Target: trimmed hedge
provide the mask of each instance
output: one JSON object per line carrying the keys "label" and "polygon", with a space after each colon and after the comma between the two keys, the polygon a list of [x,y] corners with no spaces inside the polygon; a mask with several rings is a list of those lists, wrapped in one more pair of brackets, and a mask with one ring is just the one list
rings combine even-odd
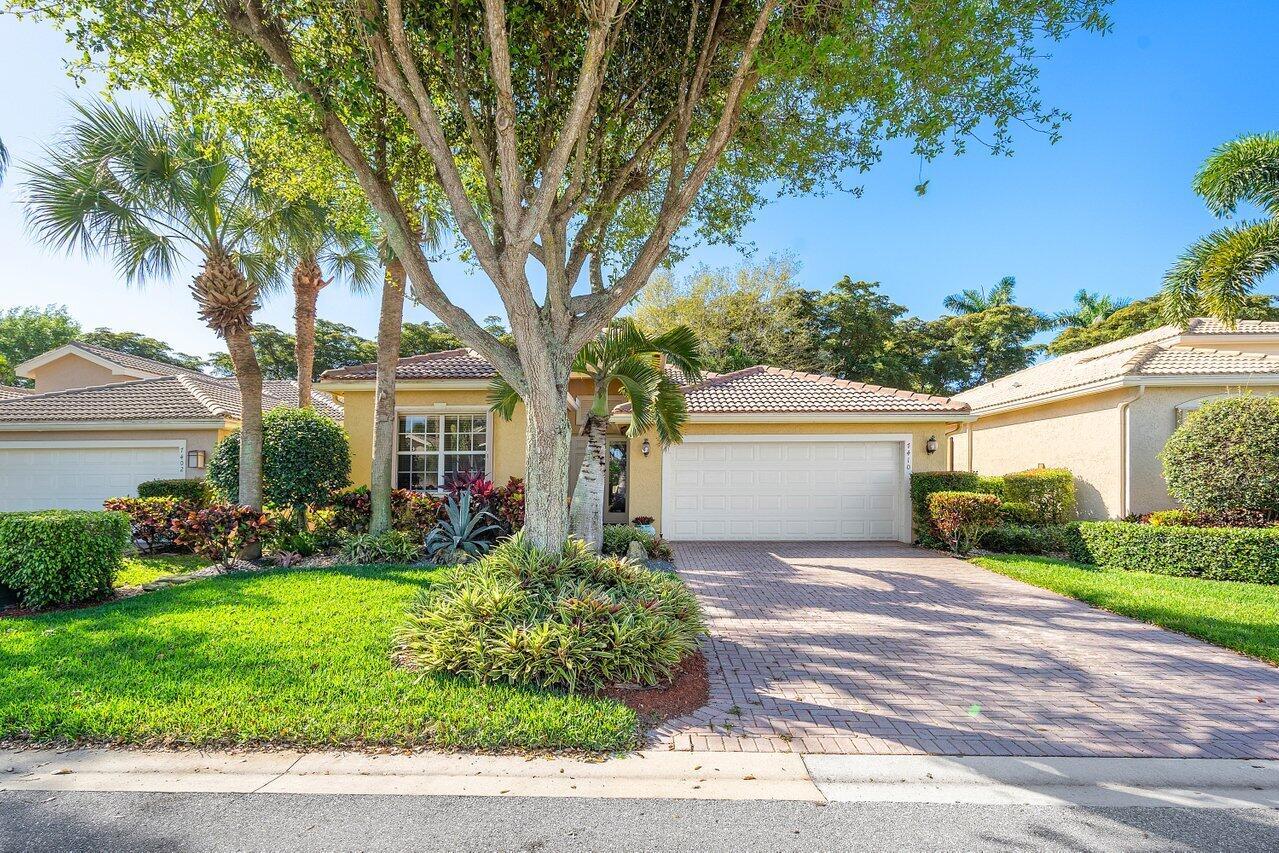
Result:
{"label": "trimmed hedge", "polygon": [[998,477],[985,477],[972,472],[954,471],[912,473],[910,479],[910,499],[916,540],[923,545],[942,545],[941,537],[932,525],[929,514],[929,496],[937,492],[973,492],[999,495],[1001,490]]}
{"label": "trimmed hedge", "polygon": [[1252,510],[1264,513],[1271,518],[1279,516],[1279,426],[1279,399],[1269,396],[1246,394],[1208,403],[1189,415],[1170,437],[1160,455],[1169,493],[1178,503],[1192,511]]}
{"label": "trimmed hedge", "polygon": [[207,482],[202,479],[165,479],[161,480],[153,480],[140,483],[137,489],[139,498],[153,498],[170,497],[189,502],[202,506],[208,503],[211,498],[211,491]]}
{"label": "trimmed hedge", "polygon": [[[263,501],[268,506],[280,508],[306,506],[323,503],[333,493],[349,486],[350,458],[349,437],[341,425],[312,409],[293,409],[278,407],[263,415],[262,481]],[[240,433],[237,429],[218,442],[209,464],[208,478],[226,501],[238,504]]]}
{"label": "trimmed hedge", "polygon": [[1029,505],[1035,513],[1034,524],[1062,524],[1074,519],[1076,514],[1076,495],[1073,475],[1069,470],[1060,468],[1040,468],[1003,475],[1004,497],[1008,502]]}
{"label": "trimmed hedge", "polygon": [[1017,524],[1005,524],[987,531],[980,537],[980,547],[989,551],[1001,553],[1016,553],[1046,556],[1064,553],[1076,560],[1083,553],[1079,530],[1079,522],[1059,525],[1033,526]]}
{"label": "trimmed hedge", "polygon": [[38,609],[96,599],[110,594],[116,573],[121,569],[122,553],[129,543],[131,532],[129,515],[121,512],[50,511],[0,514],[0,583],[16,592],[24,607]]}
{"label": "trimmed hedge", "polygon": [[1117,521],[1079,523],[1082,552],[1077,558],[1106,568],[1145,571],[1170,575],[1252,583],[1279,584],[1279,528],[1202,528],[1139,524]]}

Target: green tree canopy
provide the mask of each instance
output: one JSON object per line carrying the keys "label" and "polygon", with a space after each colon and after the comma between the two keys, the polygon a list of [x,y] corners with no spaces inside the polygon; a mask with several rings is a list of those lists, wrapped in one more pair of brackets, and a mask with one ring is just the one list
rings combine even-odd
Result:
{"label": "green tree canopy", "polygon": [[[1068,327],[1046,346],[1047,353],[1054,356],[1094,347],[1166,325],[1167,321],[1163,304],[1159,295],[1135,301],[1117,310],[1101,322],[1085,327]],[[1274,305],[1275,297],[1259,295],[1247,296],[1238,315],[1238,319],[1269,320],[1279,320],[1279,308]]]}
{"label": "green tree canopy", "polygon": [[[303,507],[327,500],[332,493],[349,485],[350,456],[348,436],[341,426],[312,409],[296,409],[280,407],[267,412],[263,418],[263,500],[266,505],[279,508]],[[219,442],[209,463],[208,477],[225,499],[233,503],[239,503],[240,433],[237,429]]]}
{"label": "green tree canopy", "polygon": [[[314,369],[316,376],[328,369],[372,362],[376,359],[376,344],[358,335],[353,327],[319,318],[316,322],[316,333]],[[251,333],[264,378],[278,380],[297,379],[296,344],[294,335],[268,324],[257,324]],[[217,373],[228,377],[234,373],[229,356],[225,353],[211,353],[208,361]]]}
{"label": "green tree canopy", "polygon": [[50,305],[43,308],[28,306],[12,307],[0,314],[0,353],[14,367],[38,355],[69,343],[81,334],[81,327],[70,315],[65,306]]}

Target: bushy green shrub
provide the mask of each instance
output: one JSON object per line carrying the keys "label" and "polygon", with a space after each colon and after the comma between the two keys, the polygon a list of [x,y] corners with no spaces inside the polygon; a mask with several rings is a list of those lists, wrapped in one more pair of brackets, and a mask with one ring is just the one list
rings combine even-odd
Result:
{"label": "bushy green shrub", "polygon": [[674,554],[669,544],[659,536],[649,534],[634,526],[618,524],[619,525],[605,525],[603,531],[602,553],[613,556],[626,557],[631,541],[637,541],[643,546],[649,558],[673,563]]}
{"label": "bushy green shrub", "polygon": [[942,539],[956,554],[967,554],[983,533],[999,523],[1000,499],[994,495],[972,492],[945,491],[932,493],[929,497],[929,520]]}
{"label": "bushy green shrub", "polygon": [[345,562],[355,564],[375,564],[379,563],[400,564],[414,563],[420,559],[422,550],[421,540],[415,535],[404,531],[391,530],[381,534],[360,534],[349,537],[342,546],[341,559]]}
{"label": "bushy green shrub", "polygon": [[1264,512],[1272,518],[1279,514],[1279,397],[1244,395],[1207,403],[1190,414],[1169,439],[1160,455],[1169,493],[1188,509],[1198,511],[1246,509]]}
{"label": "bushy green shrub", "polygon": [[654,685],[668,679],[683,659],[694,652],[705,629],[696,599],[675,575],[645,568],[614,557],[595,555],[581,540],[570,540],[560,554],[548,554],[527,543],[521,531],[475,563],[451,571],[446,580],[427,589],[411,608],[406,626],[399,632],[398,645],[406,660],[428,672],[457,674],[484,682],[495,681],[586,691],[612,684]]}
{"label": "bushy green shrub", "polygon": [[[263,501],[269,506],[283,508],[326,503],[333,492],[343,489],[349,484],[350,459],[349,440],[344,429],[337,423],[312,409],[294,409],[278,407],[263,415]],[[238,503],[240,434],[236,430],[218,443],[209,465],[209,478],[223,497],[230,503]]]}
{"label": "bushy green shrub", "polygon": [[933,528],[930,518],[928,501],[931,494],[946,491],[998,494],[1003,490],[998,477],[985,477],[973,472],[955,471],[913,472],[910,478],[910,494],[915,538],[921,545],[938,546],[945,544],[940,533]]}
{"label": "bushy green shrub", "polygon": [[1058,525],[1032,525],[1004,524],[985,531],[980,538],[980,546],[987,550],[1000,553],[1017,553],[1039,555],[1067,554],[1073,557],[1078,553],[1080,541],[1077,522]]}
{"label": "bushy green shrub", "polygon": [[1199,528],[1141,524],[1119,521],[1081,522],[1079,526],[1084,560],[1106,568],[1145,571],[1178,576],[1202,577],[1207,579],[1272,584],[1279,583],[1279,528]]}
{"label": "bushy green shrub", "polygon": [[1276,526],[1276,521],[1266,513],[1257,510],[1232,509],[1194,512],[1186,510],[1169,510],[1154,512],[1138,519],[1152,525],[1163,526],[1256,528]]}
{"label": "bushy green shrub", "polygon": [[139,498],[154,498],[169,497],[184,501],[199,507],[208,503],[211,498],[209,483],[203,479],[163,479],[141,482],[137,488]]}
{"label": "bushy green shrub", "polygon": [[976,486],[971,491],[981,493],[992,494],[998,497],[1002,500],[1006,499],[1003,477],[979,475]]}
{"label": "bushy green shrub", "polygon": [[247,548],[258,544],[273,532],[274,524],[268,516],[253,508],[228,504],[212,504],[173,520],[176,543],[191,549],[194,553],[226,565]]}
{"label": "bushy green shrub", "polygon": [[129,543],[130,518],[122,512],[84,512],[52,510],[41,512],[0,514],[0,583],[15,591],[24,606],[37,609],[89,600],[110,594],[116,573],[120,570],[122,553]]}
{"label": "bushy green shrub", "polygon": [[1035,514],[1033,524],[1060,524],[1073,520],[1076,515],[1076,492],[1073,474],[1067,469],[1041,468],[1003,475],[1004,497],[1009,502],[1031,505]]}
{"label": "bushy green shrub", "polygon": [[1029,526],[1037,523],[1039,518],[1039,512],[1033,505],[1024,502],[1006,501],[1000,505],[1000,516],[1006,524]]}

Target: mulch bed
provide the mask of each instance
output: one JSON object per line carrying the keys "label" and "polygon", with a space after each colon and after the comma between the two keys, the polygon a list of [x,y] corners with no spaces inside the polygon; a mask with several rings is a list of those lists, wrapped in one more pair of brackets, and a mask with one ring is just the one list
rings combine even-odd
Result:
{"label": "mulch bed", "polygon": [[626,685],[609,687],[601,691],[601,695],[623,703],[648,720],[657,722],[686,715],[709,703],[709,685],[706,660],[700,650],[686,658],[676,670],[670,683],[650,688]]}

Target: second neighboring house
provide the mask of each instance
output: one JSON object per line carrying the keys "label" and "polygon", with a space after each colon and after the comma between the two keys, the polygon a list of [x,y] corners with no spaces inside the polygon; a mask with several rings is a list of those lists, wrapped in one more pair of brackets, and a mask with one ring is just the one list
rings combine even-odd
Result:
{"label": "second neighboring house", "polygon": [[1081,518],[1116,518],[1176,507],[1164,482],[1159,454],[1184,415],[1206,402],[1241,393],[1279,394],[1279,322],[1242,321],[1233,327],[1201,317],[1181,326],[1166,326],[1086,350],[1057,357],[955,396],[969,405],[976,419],[951,438],[955,468],[995,475],[1042,466],[1067,468],[1075,475]]}
{"label": "second neighboring house", "polygon": [[[107,497],[135,495],[138,483],[153,479],[201,478],[217,440],[239,426],[241,411],[236,382],[99,347],[73,343],[18,365],[17,373],[36,382],[34,392],[0,400],[0,512],[51,508],[99,509]],[[263,409],[297,406],[297,385],[290,381],[265,382]],[[339,421],[343,410],[325,393],[314,394],[316,408]]]}
{"label": "second neighboring house", "polygon": [[[637,516],[652,516],[662,534],[673,540],[910,540],[909,475],[912,470],[946,470],[949,464],[946,436],[971,418],[966,405],[952,400],[761,365],[691,383],[681,377],[690,414],[683,443],[664,450],[653,433],[628,437],[629,414],[619,395],[608,436],[609,471],[604,521],[624,523]],[[525,475],[525,420],[522,405],[508,422],[489,412],[486,391],[495,369],[475,352],[461,349],[400,359],[396,370],[397,450],[394,465],[397,486],[418,490],[437,490],[451,472],[482,471],[498,482]],[[351,442],[354,482],[368,485],[370,475],[376,365],[369,364],[325,372],[319,385],[342,401]],[[570,420],[581,429],[593,389],[589,378],[573,376],[565,404]],[[584,438],[573,440],[572,474],[581,460]]]}

